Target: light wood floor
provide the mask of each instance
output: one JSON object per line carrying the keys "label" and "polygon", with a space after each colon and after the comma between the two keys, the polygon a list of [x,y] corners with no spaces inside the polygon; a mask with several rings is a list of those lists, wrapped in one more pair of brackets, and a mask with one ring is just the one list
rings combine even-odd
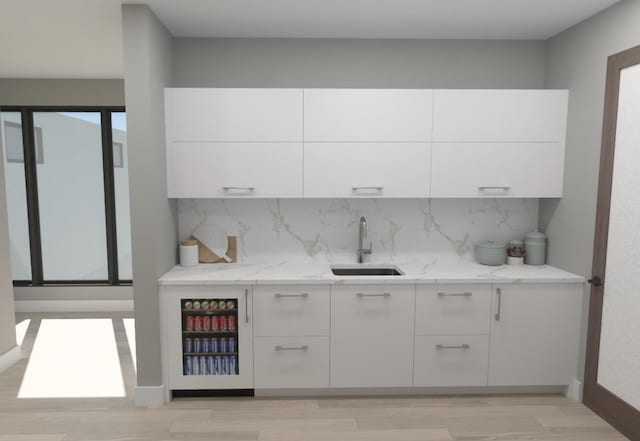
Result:
{"label": "light wood floor", "polygon": [[262,399],[251,398],[219,399],[179,399],[160,409],[138,409],[133,406],[132,393],[135,377],[121,315],[112,315],[114,326],[127,396],[122,398],[60,399],[18,399],[17,394],[42,315],[30,316],[32,320],[23,345],[23,360],[0,376],[0,441],[68,441],[89,440],[134,441],[190,440],[333,441],[433,441],[448,440],[609,441],[626,439],[583,405],[555,395],[382,398]]}

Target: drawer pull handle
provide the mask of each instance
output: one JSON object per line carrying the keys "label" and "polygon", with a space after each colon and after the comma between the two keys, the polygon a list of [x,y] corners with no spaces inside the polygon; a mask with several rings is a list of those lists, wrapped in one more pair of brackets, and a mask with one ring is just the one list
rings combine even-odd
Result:
{"label": "drawer pull handle", "polygon": [[437,350],[454,349],[459,349],[466,350],[470,349],[470,345],[468,344],[464,344],[456,346],[449,346],[438,344],[437,343],[436,348]]}
{"label": "drawer pull handle", "polygon": [[438,292],[438,296],[441,297],[470,297],[472,296],[472,292],[452,293]]}
{"label": "drawer pull handle", "polygon": [[309,294],[307,293],[295,294],[286,294],[276,293],[275,296],[277,298],[308,298],[309,296]]}
{"label": "drawer pull handle", "polygon": [[391,293],[388,292],[376,294],[371,294],[361,293],[361,292],[356,294],[358,298],[369,297],[384,297],[386,298],[391,296]]}
{"label": "drawer pull handle", "polygon": [[241,193],[245,193],[247,194],[252,193],[256,190],[254,186],[223,186],[223,191],[228,193],[233,192]]}
{"label": "drawer pull handle", "polygon": [[495,190],[504,192],[508,192],[511,188],[511,186],[479,186],[478,189],[480,191],[488,191]]}
{"label": "drawer pull handle", "polygon": [[383,186],[353,186],[352,189],[354,192],[358,192],[363,190],[368,191],[382,192],[384,188]]}
{"label": "drawer pull handle", "polygon": [[278,345],[274,346],[275,351],[306,351],[309,349],[309,345],[304,345],[297,347],[285,347]]}

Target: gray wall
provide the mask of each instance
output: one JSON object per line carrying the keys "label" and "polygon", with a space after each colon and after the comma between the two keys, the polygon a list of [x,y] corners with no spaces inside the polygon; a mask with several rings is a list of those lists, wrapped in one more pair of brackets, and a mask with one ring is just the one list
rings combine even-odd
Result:
{"label": "gray wall", "polygon": [[123,5],[123,20],[125,87],[127,114],[133,261],[134,303],[136,322],[136,340],[139,350],[137,354],[137,368],[138,386],[158,386],[162,384],[160,328],[159,323],[159,302],[157,278],[176,264],[177,234],[177,205],[166,197],[166,161],[164,143],[164,86],[171,86],[172,37],[146,5]]}
{"label": "gray wall", "polygon": [[540,41],[405,40],[275,39],[183,39],[175,39],[174,66],[174,87],[280,87],[465,88],[540,88],[544,87],[545,43]]}
{"label": "gray wall", "polygon": [[[549,237],[549,263],[569,271],[585,276],[590,274],[592,261],[598,179],[607,59],[610,55],[640,44],[640,1],[627,0],[614,6],[549,40],[547,46],[546,88],[566,88],[570,90],[567,144],[565,166],[564,197],[559,200],[542,200],[540,207],[540,225]],[[584,309],[582,356],[584,360],[584,344],[586,340],[586,321],[588,309],[588,300],[585,295]]]}
{"label": "gray wall", "polygon": [[120,79],[0,79],[0,105],[84,105],[93,106],[97,105],[114,106],[124,106],[124,81]]}
{"label": "gray wall", "polygon": [[[7,209],[5,185],[4,172],[4,162],[0,160],[0,356],[16,345],[15,321],[11,269],[10,247],[9,238]],[[4,151],[2,144],[4,138],[2,134],[2,127],[0,127],[0,152]]]}

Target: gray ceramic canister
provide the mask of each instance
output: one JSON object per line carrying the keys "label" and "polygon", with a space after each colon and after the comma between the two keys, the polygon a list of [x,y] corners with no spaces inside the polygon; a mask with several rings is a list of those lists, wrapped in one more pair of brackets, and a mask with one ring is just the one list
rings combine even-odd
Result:
{"label": "gray ceramic canister", "polygon": [[506,260],[506,247],[503,243],[492,241],[483,241],[475,245],[475,257],[478,263],[485,265],[495,266],[504,264]]}
{"label": "gray ceramic canister", "polygon": [[524,263],[531,265],[544,265],[546,260],[546,237],[543,233],[536,231],[526,234],[525,245],[526,253]]}

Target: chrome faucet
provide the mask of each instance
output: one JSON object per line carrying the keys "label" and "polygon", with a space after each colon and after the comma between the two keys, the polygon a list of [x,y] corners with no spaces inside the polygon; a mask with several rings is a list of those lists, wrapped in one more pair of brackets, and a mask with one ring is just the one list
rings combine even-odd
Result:
{"label": "chrome faucet", "polygon": [[357,262],[359,263],[363,263],[364,255],[372,253],[372,246],[371,241],[368,249],[363,249],[363,238],[367,237],[367,222],[365,217],[361,216],[359,220],[359,234],[358,239]]}

